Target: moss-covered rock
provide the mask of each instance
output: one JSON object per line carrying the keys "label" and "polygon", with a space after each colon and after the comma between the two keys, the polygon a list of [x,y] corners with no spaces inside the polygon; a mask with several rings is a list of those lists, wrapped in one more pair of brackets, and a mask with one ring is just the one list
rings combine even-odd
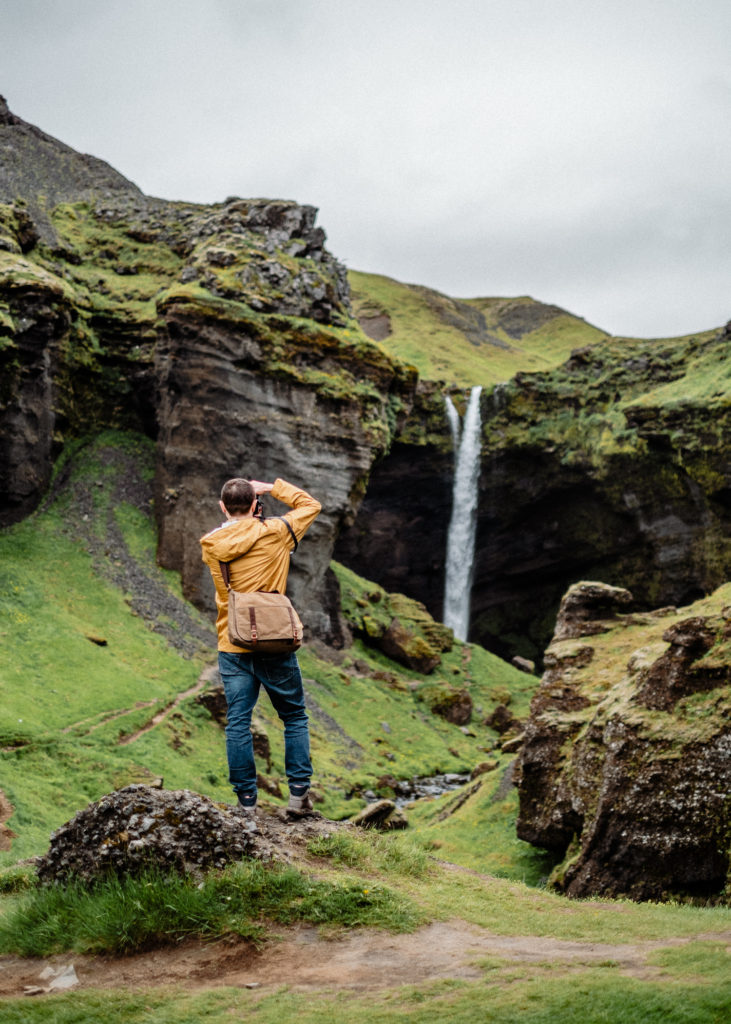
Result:
{"label": "moss-covered rock", "polygon": [[337,563],[332,563],[340,588],[343,613],[354,633],[395,661],[422,674],[429,674],[440,664],[442,652],[452,650],[454,639],[452,631],[432,618],[423,605],[400,594],[390,594]]}
{"label": "moss-covered rock", "polygon": [[[562,860],[552,877],[553,886],[573,896],[628,896],[635,899],[687,898],[717,901],[727,899],[731,822],[728,794],[731,788],[731,653],[730,584],[688,608],[604,616],[580,636],[553,641],[546,655],[547,668],[533,701],[519,763],[518,780],[520,800],[518,836],[557,854]],[[565,623],[558,620],[556,636],[566,634]],[[612,602],[614,588],[606,588],[606,602]],[[595,598],[601,585],[592,583]]]}

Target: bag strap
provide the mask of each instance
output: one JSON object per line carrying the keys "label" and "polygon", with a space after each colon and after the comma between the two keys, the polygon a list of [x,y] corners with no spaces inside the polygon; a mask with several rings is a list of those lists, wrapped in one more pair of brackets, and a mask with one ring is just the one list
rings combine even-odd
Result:
{"label": "bag strap", "polygon": [[296,536],[291,526],[284,516],[279,517],[274,517],[281,519],[284,523],[288,530],[293,540],[294,546],[292,553],[296,552],[298,545],[298,541]]}
{"label": "bag strap", "polygon": [[[229,567],[230,563],[221,561],[219,559],[219,565],[223,580],[227,590],[231,590]],[[279,517],[273,517],[280,519],[286,526],[291,536],[294,543],[293,554],[297,549],[298,545],[298,541],[294,532],[291,526],[284,516]],[[245,554],[238,557],[245,557]],[[235,561],[238,559],[233,559],[230,561]]]}

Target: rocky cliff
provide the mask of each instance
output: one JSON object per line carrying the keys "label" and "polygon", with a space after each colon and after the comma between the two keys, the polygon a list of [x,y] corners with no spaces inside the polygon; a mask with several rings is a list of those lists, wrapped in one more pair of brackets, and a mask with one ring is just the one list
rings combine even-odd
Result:
{"label": "rocky cliff", "polygon": [[110,426],[140,429],[157,440],[157,504],[161,564],[181,571],[186,595],[204,607],[212,600],[196,539],[218,522],[217,493],[223,480],[234,475],[290,478],[322,498],[324,511],[296,560],[292,592],[318,633],[338,642],[340,625],[329,617],[327,568],[340,522],[354,515],[373,461],[388,448],[395,425],[409,406],[415,374],[364,335],[352,317],[344,268],[329,254],[313,208],[286,201],[230,199],[210,207],[151,199],[101,162],[80,155],[9,113],[3,100],[0,121],[4,148],[0,214],[0,412],[2,523],[15,521],[34,509],[49,481],[53,459],[67,440]]}
{"label": "rocky cliff", "polygon": [[636,899],[695,898],[721,900],[729,881],[731,824],[731,584],[687,608],[667,607],[653,613],[627,613],[633,597],[627,590],[598,583],[576,583],[562,601],[553,641],[545,654],[546,671],[532,703],[517,773],[520,801],[518,836],[554,852],[561,862],[550,879],[556,888],[573,896],[629,896]]}
{"label": "rocky cliff", "polygon": [[337,559],[391,591],[403,591],[440,617],[454,461],[442,393],[464,406],[465,384],[484,383],[482,458],[471,637],[501,654],[536,658],[548,642],[561,594],[579,577],[601,578],[631,588],[638,606],[688,602],[720,585],[731,572],[731,468],[726,457],[731,389],[727,360],[729,330],[663,340],[617,339],[558,308],[528,298],[459,300],[371,275],[351,274],[354,303],[344,268],[329,252],[313,208],[282,200],[229,200],[209,206],[153,200],[103,162],[79,154],[9,112],[0,102],[0,331],[0,525],[20,519],[36,506],[65,441],[111,426],[142,430],[157,442],[156,494],[161,563],[182,572],[185,594],[203,606],[211,603],[196,537],[217,522],[215,490],[231,474],[289,477],[316,492],[325,509],[296,560],[292,589],[321,635],[340,641],[327,566],[335,544]]}
{"label": "rocky cliff", "polygon": [[[539,655],[550,637],[561,594],[581,577],[602,578],[631,588],[638,608],[689,602],[721,585],[731,574],[731,470],[726,445],[731,431],[731,383],[727,361],[729,328],[684,338],[650,341],[607,339],[577,350],[557,369],[522,374],[482,395],[483,437],[471,638],[502,654]],[[410,415],[388,455],[375,469],[359,517],[339,542],[337,556],[360,572],[370,571],[388,589],[402,589],[441,615],[446,524],[451,510],[452,451],[440,385],[423,383]]]}

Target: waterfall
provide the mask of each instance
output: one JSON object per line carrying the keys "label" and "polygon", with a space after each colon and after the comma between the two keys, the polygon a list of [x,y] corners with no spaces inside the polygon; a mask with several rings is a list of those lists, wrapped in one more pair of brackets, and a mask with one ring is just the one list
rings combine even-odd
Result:
{"label": "waterfall", "polygon": [[449,396],[445,396],[446,408],[454,445],[455,459],[452,514],[448,528],[443,621],[453,630],[457,639],[466,641],[469,624],[470,602],[474,565],[474,555],[480,468],[480,396],[482,387],[472,387],[463,425]]}

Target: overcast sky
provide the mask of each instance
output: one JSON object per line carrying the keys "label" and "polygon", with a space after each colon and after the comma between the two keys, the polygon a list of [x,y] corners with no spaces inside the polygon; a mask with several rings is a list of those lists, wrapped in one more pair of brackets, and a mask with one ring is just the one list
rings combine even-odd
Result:
{"label": "overcast sky", "polygon": [[81,151],[102,157],[151,195],[210,203],[234,195],[290,198],[319,207],[329,246],[347,266],[433,287],[458,297],[525,294],[560,305],[615,334],[666,336],[717,326],[731,318],[731,1],[723,0],[344,0],[0,0],[0,90],[15,113]]}

